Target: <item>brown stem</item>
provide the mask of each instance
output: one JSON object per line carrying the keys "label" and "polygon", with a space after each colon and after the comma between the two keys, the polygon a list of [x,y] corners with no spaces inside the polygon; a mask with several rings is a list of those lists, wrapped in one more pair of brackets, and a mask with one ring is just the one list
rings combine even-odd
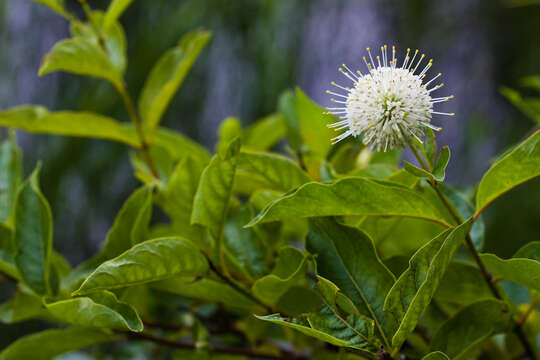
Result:
{"label": "brown stem", "polygon": [[[214,352],[222,354],[239,355],[261,359],[270,359],[272,360],[277,359],[306,360],[310,360],[311,356],[304,354],[298,354],[294,352],[287,352],[280,355],[271,355],[258,353],[248,348],[219,346],[221,345],[215,345],[211,347]],[[174,341],[144,333],[124,332],[129,338],[144,340],[153,342],[157,344],[179,349],[197,349],[197,344]]]}
{"label": "brown stem", "polygon": [[91,9],[86,0],[78,0],[81,5],[86,16],[98,39],[99,44],[102,49],[106,52],[108,52],[108,49],[106,48],[105,41],[98,26],[95,21],[92,15]]}
{"label": "brown stem", "polygon": [[141,144],[141,150],[143,153],[146,161],[154,177],[158,179],[160,178],[157,168],[153,161],[149,151],[150,147],[144,135],[141,123],[134,105],[124,85],[120,84],[121,85],[117,85],[117,89],[121,96],[124,102],[125,106],[130,118],[134,125]]}
{"label": "brown stem", "polygon": [[[466,242],[467,246],[471,252],[475,261],[480,269],[485,281],[496,299],[503,300],[503,298],[498,289],[495,285],[492,274],[488,270],[481,258],[479,253],[474,244],[469,234],[466,235]],[[429,183],[435,191],[440,199],[457,223],[459,225],[463,224],[463,219],[439,188],[437,181],[429,181]],[[533,348],[526,337],[520,324],[516,322],[513,330],[520,341],[528,356],[532,359],[537,359]],[[424,161],[419,155],[417,151],[413,150],[413,145],[409,143],[411,149],[417,158],[424,170],[428,171],[427,167],[425,167]]]}

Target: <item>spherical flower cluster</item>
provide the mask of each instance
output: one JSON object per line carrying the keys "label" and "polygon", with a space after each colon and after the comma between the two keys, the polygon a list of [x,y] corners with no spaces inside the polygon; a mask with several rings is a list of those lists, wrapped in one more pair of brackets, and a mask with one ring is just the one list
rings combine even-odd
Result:
{"label": "spherical flower cluster", "polygon": [[443,83],[427,88],[431,84],[442,75],[439,73],[426,83],[422,83],[433,63],[431,59],[424,67],[420,67],[425,57],[424,53],[418,57],[418,49],[412,55],[409,48],[402,65],[398,67],[398,60],[395,55],[395,47],[392,47],[392,59],[388,58],[387,45],[381,47],[381,56],[376,56],[376,63],[367,47],[368,60],[364,55],[363,59],[368,71],[364,74],[359,71],[354,72],[344,64],[339,70],[344,75],[354,84],[352,88],[334,83],[330,83],[346,94],[328,90],[327,93],[337,96],[330,101],[341,105],[335,107],[327,108],[328,112],[339,117],[340,121],[328,125],[338,131],[346,130],[332,140],[334,144],[351,135],[355,137],[363,134],[363,143],[378,151],[385,151],[398,147],[405,147],[413,137],[420,141],[426,127],[440,132],[440,128],[431,125],[432,114],[454,116],[454,113],[446,113],[433,111],[433,105],[453,98],[453,96],[435,97],[431,95],[434,91],[443,87]]}

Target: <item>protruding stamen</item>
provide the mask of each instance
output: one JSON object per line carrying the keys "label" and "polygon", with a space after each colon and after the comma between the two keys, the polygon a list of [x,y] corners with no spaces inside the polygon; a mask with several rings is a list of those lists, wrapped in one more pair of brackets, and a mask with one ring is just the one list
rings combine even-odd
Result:
{"label": "protruding stamen", "polygon": [[392,46],[392,61],[394,64],[394,68],[395,66],[397,61],[395,55],[396,51],[395,46]]}
{"label": "protruding stamen", "polygon": [[331,90],[326,90],[326,93],[329,94],[341,97],[346,99],[348,97],[346,96],[345,95],[330,91]]}
{"label": "protruding stamen", "polygon": [[402,66],[402,68],[405,68],[406,64],[407,66],[407,62],[410,58],[409,59],[410,48],[408,48],[407,51],[407,53],[405,57],[404,62]]}
{"label": "protruding stamen", "polygon": [[455,113],[451,113],[439,112],[434,112],[436,111],[432,112],[432,114],[443,115],[450,116],[454,117],[452,116],[455,116]]}
{"label": "protruding stamen", "polygon": [[371,64],[375,64],[375,62],[373,60],[370,50],[369,46],[368,48],[365,49],[367,50],[370,60],[371,60]]}
{"label": "protruding stamen", "polygon": [[424,84],[425,85],[423,86],[427,88],[428,85],[435,80],[441,76],[442,76],[442,73],[439,73],[430,80]]}
{"label": "protruding stamen", "polygon": [[365,56],[363,56],[363,60],[365,64],[368,69],[368,73],[370,71],[370,67],[368,62],[367,61]]}
{"label": "protruding stamen", "polygon": [[418,62],[414,68],[412,72],[414,74],[416,71],[418,67],[422,61],[425,56],[425,54],[422,54]]}
{"label": "protruding stamen", "polygon": [[349,87],[345,87],[336,83],[333,81],[332,80],[331,85],[332,85],[337,87],[348,92],[351,90]]}
{"label": "protruding stamen", "polygon": [[347,66],[347,65],[343,63],[342,65],[352,76],[352,77],[356,79],[356,81],[358,80],[358,76],[348,67]]}
{"label": "protruding stamen", "polygon": [[375,57],[377,58],[378,66],[380,69],[381,65],[380,56]]}
{"label": "protruding stamen", "polygon": [[415,58],[419,51],[420,50],[416,49],[414,55],[407,68],[409,71],[411,67],[415,59]]}
{"label": "protruding stamen", "polygon": [[356,77],[356,79],[352,77],[346,72],[342,69],[344,68],[339,68],[338,70],[344,75],[348,78],[354,83],[358,80]]}
{"label": "protruding stamen", "polygon": [[429,69],[432,65],[433,64],[433,60],[431,58],[426,66],[419,75],[420,77],[424,75]]}

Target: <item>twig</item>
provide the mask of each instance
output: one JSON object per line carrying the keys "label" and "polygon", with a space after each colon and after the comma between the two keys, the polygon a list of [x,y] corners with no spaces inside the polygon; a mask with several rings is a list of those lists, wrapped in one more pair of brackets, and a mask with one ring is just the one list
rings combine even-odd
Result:
{"label": "twig", "polygon": [[141,150],[145,157],[147,163],[154,177],[158,179],[160,178],[157,168],[154,163],[151,156],[149,151],[150,147],[148,143],[145,138],[139,117],[130,96],[127,92],[125,85],[121,84],[121,85],[116,86],[123,100],[128,113],[132,122],[133,122],[141,144]]}
{"label": "twig", "polygon": [[[270,359],[272,360],[277,359],[306,360],[310,360],[311,356],[304,354],[300,354],[293,352],[287,352],[282,355],[271,355],[258,353],[248,348],[234,347],[229,347],[217,345],[213,345],[212,350],[217,353],[235,355],[241,355],[261,359]],[[193,343],[179,342],[158,337],[145,333],[122,332],[127,336],[131,338],[149,341],[162,345],[174,348],[183,349],[197,349],[197,345]]]}

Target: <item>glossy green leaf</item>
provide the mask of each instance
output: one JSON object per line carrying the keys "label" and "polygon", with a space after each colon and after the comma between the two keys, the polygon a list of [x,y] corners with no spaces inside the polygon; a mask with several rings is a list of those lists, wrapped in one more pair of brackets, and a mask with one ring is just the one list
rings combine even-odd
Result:
{"label": "glossy green leaf", "polygon": [[105,14],[104,21],[104,29],[110,28],[118,19],[127,8],[131,4],[133,0],[112,0]]}
{"label": "glossy green leaf", "polygon": [[424,143],[423,150],[425,154],[426,160],[431,164],[432,168],[436,161],[437,144],[434,132],[432,129],[428,128],[427,130],[426,128],[426,137]]}
{"label": "glossy green leaf", "polygon": [[431,350],[438,350],[443,352],[453,359],[469,359],[470,352],[493,334],[504,329],[510,320],[511,312],[508,304],[492,299],[476,302],[462,309],[445,323],[441,327],[434,336],[431,345]]}
{"label": "glossy green leaf", "polygon": [[337,338],[347,341],[351,346],[364,349],[376,349],[380,346],[374,335],[374,321],[364,316],[357,313],[349,314],[343,314],[338,306],[337,301],[339,290],[333,283],[319,276],[316,288],[319,294],[323,300],[324,306],[320,311],[310,313],[307,317],[308,322],[312,328],[332,335]]}
{"label": "glossy green leaf", "polygon": [[98,43],[86,37],[77,36],[72,38],[63,40],[57,43],[42,60],[39,72],[40,76],[56,71],[63,71],[81,75],[85,75],[104,79],[112,83],[118,89],[122,88],[123,84],[122,73],[108,55],[106,51],[100,47]]}
{"label": "glossy green leaf", "polygon": [[173,227],[175,231],[178,235],[199,243],[203,236],[203,228],[199,225],[195,224],[191,224],[191,216],[193,209],[193,203],[199,182],[200,177],[207,163],[206,159],[186,155],[177,165],[171,176],[165,189],[159,189],[157,197],[157,202],[171,218]]}
{"label": "glossy green leaf", "polygon": [[535,177],[540,175],[540,131],[538,131],[531,136],[512,150],[511,152],[498,161],[486,172],[479,185],[476,200],[477,213],[480,213],[484,208],[501,195],[522,183]]}
{"label": "glossy green leaf", "polygon": [[117,257],[102,264],[93,272],[87,278],[76,292],[77,295],[90,293],[101,290],[120,288],[169,278],[175,276],[197,276],[204,275],[208,270],[208,265],[205,258],[196,246],[190,241],[180,238],[161,238],[146,241],[135,246]]}
{"label": "glossy green leaf", "polygon": [[108,139],[123,142],[134,147],[138,147],[138,139],[134,136],[120,123],[111,118],[96,114],[87,112],[75,112],[65,111],[52,113],[43,107],[39,106],[28,106],[17,107],[4,111],[0,111],[0,125],[19,128],[28,132],[96,138]]}
{"label": "glossy green leaf", "polygon": [[311,328],[306,320],[300,319],[300,320],[281,317],[279,314],[272,314],[274,315],[260,316],[256,316],[258,319],[271,322],[272,323],[291,328],[300,332],[304,334],[339,347],[353,347],[348,341],[342,340],[324,332]]}
{"label": "glossy green leaf", "polygon": [[443,146],[439,155],[437,159],[437,161],[433,169],[433,177],[436,181],[441,182],[443,182],[445,178],[445,171],[448,164],[450,160],[450,151],[448,146]]}
{"label": "glossy green leaf", "polygon": [[0,222],[6,222],[12,214],[18,188],[22,180],[22,157],[21,152],[17,144],[15,132],[13,130],[10,134],[9,138],[0,144]]}
{"label": "glossy green leaf", "polygon": [[306,272],[308,265],[306,256],[298,249],[291,247],[283,247],[280,252],[277,259],[276,264],[271,274],[265,276],[259,279],[253,284],[252,289],[253,294],[270,306],[275,306],[283,295],[294,286],[306,283]]}
{"label": "glossy green leaf", "polygon": [[296,88],[296,110],[300,128],[300,132],[304,143],[308,146],[310,151],[316,156],[322,159],[326,156],[332,145],[330,140],[337,135],[332,129],[329,129],[327,125],[337,121],[333,115],[325,115],[323,108],[314,103],[301,89]]}
{"label": "glossy green leaf", "polygon": [[231,142],[227,150],[220,154],[215,155],[202,173],[197,191],[195,195],[191,220],[192,224],[199,224],[208,228],[211,234],[216,241],[220,241],[225,223],[229,205],[237,163],[238,154],[240,149],[240,139],[237,138]]}
{"label": "glossy green leaf", "polygon": [[399,277],[386,297],[384,304],[384,310],[390,313],[399,322],[399,326],[392,338],[392,346],[399,347],[412,332],[431,301],[443,276],[449,264],[458,248],[464,240],[472,225],[472,219],[453,229],[446,230],[416,252],[410,260],[408,269]]}
{"label": "glossy green leaf", "polygon": [[68,352],[85,348],[94,345],[115,340],[115,336],[98,329],[72,327],[74,328],[47,330],[29,335],[21,338],[11,344],[0,353],[0,359],[5,360],[19,360],[23,359],[44,360],[49,360],[61,354]]}
{"label": "glossy green leaf", "polygon": [[262,151],[271,149],[275,145],[285,136],[286,130],[285,121],[282,114],[272,114],[257,121],[249,127],[245,129],[244,141],[243,145],[250,150],[258,150]]}
{"label": "glossy green leaf", "polygon": [[432,352],[426,355],[421,359],[423,360],[450,360],[450,359],[447,355],[442,352],[436,351],[437,352]]}
{"label": "glossy green leaf", "polygon": [[444,226],[449,226],[439,211],[422,197],[413,191],[403,187],[380,183],[363,178],[345,178],[333,184],[309,183],[302,186],[294,192],[286,195],[268,205],[265,209],[250,222],[249,226],[261,223],[286,219],[290,217],[307,217],[353,215],[374,215],[419,218],[438,223]]}
{"label": "glossy green leaf", "polygon": [[112,226],[107,235],[100,257],[102,261],[110,259],[119,255],[130,248],[131,246],[146,240],[145,236],[147,232],[151,214],[152,204],[152,188],[148,186],[143,186],[132,194],[123,205],[116,217]]}
{"label": "glossy green leaf", "polygon": [[[107,26],[104,24],[106,15],[99,11],[94,11],[92,14],[92,20],[93,24],[77,22],[71,22],[71,33],[74,38],[81,37],[91,42],[101,49],[104,46],[106,50],[106,54],[110,61],[120,74],[124,73],[127,63],[126,57],[127,43],[123,28],[118,22],[114,21]],[[99,32],[99,36],[97,35],[95,25]]]}
{"label": "glossy green leaf", "polygon": [[246,176],[259,179],[262,187],[283,192],[296,188],[310,181],[310,177],[290,159],[277,154],[257,152],[243,152],[239,154],[238,162],[238,166],[237,170],[239,174],[247,172]]}
{"label": "glossy green leaf", "polygon": [[260,306],[248,297],[222,282],[215,280],[206,278],[193,280],[193,277],[176,277],[155,283],[151,286],[160,290],[200,300],[210,303],[219,303],[242,312],[248,311],[259,312],[262,310]]}
{"label": "glossy green leaf", "polygon": [[310,219],[310,231],[308,235],[306,246],[307,250],[316,256],[317,270],[320,275],[331,281],[349,298],[353,301],[360,313],[374,319],[378,334],[382,337],[384,343],[388,345],[388,340],[397,326],[393,318],[383,311],[383,306],[385,297],[395,281],[393,275],[382,263],[378,257],[371,239],[361,231],[340,225],[330,218]]}
{"label": "glossy green leaf", "polygon": [[415,176],[422,178],[426,178],[433,179],[433,175],[427,171],[423,169],[418,167],[411,163],[407,161],[404,161],[404,169],[408,172]]}
{"label": "glossy green leaf", "polygon": [[[54,134],[59,135],[106,139],[121,142],[136,148],[140,148],[140,142],[133,126],[120,123],[111,118],[88,112],[74,112],[66,111],[50,113],[45,107],[25,105],[0,112],[0,126],[19,128],[32,133]],[[177,132],[160,127],[153,138],[153,143],[167,149],[174,159],[182,159],[187,153],[196,158],[207,159],[211,158],[208,151],[192,140]]]}
{"label": "glossy green leaf", "polygon": [[45,294],[50,293],[49,280],[50,269],[49,266],[49,260],[52,249],[52,215],[48,202],[42,194],[39,188],[39,173],[40,169],[39,165],[26,182],[23,184],[18,193],[15,207],[14,230],[14,261],[24,282],[34,291],[39,294]]}
{"label": "glossy green leaf", "polygon": [[58,320],[74,325],[88,327],[94,327],[118,329],[125,329],[138,332],[143,331],[143,325],[141,320],[135,310],[129,305],[119,301],[113,293],[105,291],[92,293],[87,297],[79,297],[50,303],[46,305],[49,312]]}
{"label": "glossy green leaf", "polygon": [[490,272],[495,276],[520,284],[535,290],[540,291],[540,242],[535,241],[526,245],[517,251],[513,258],[505,260],[498,257],[492,254],[480,254],[481,258]]}
{"label": "glossy green leaf", "polygon": [[238,137],[242,137],[243,130],[242,129],[242,124],[238,118],[230,116],[224,119],[219,125],[218,138],[218,142],[216,145],[216,152],[219,153],[226,151],[229,144],[233,140]]}
{"label": "glossy green leaf", "polygon": [[211,36],[209,32],[202,30],[197,30],[183,36],[180,40],[177,46],[170,50],[161,57],[151,71],[142,90],[139,101],[139,110],[146,128],[152,131],[157,127],[169,103],[186,76],[198,56],[209,40]]}
{"label": "glossy green leaf", "polygon": [[67,12],[65,11],[64,4],[64,0],[33,0],[36,2],[48,7],[48,8],[67,18],[68,16]]}

